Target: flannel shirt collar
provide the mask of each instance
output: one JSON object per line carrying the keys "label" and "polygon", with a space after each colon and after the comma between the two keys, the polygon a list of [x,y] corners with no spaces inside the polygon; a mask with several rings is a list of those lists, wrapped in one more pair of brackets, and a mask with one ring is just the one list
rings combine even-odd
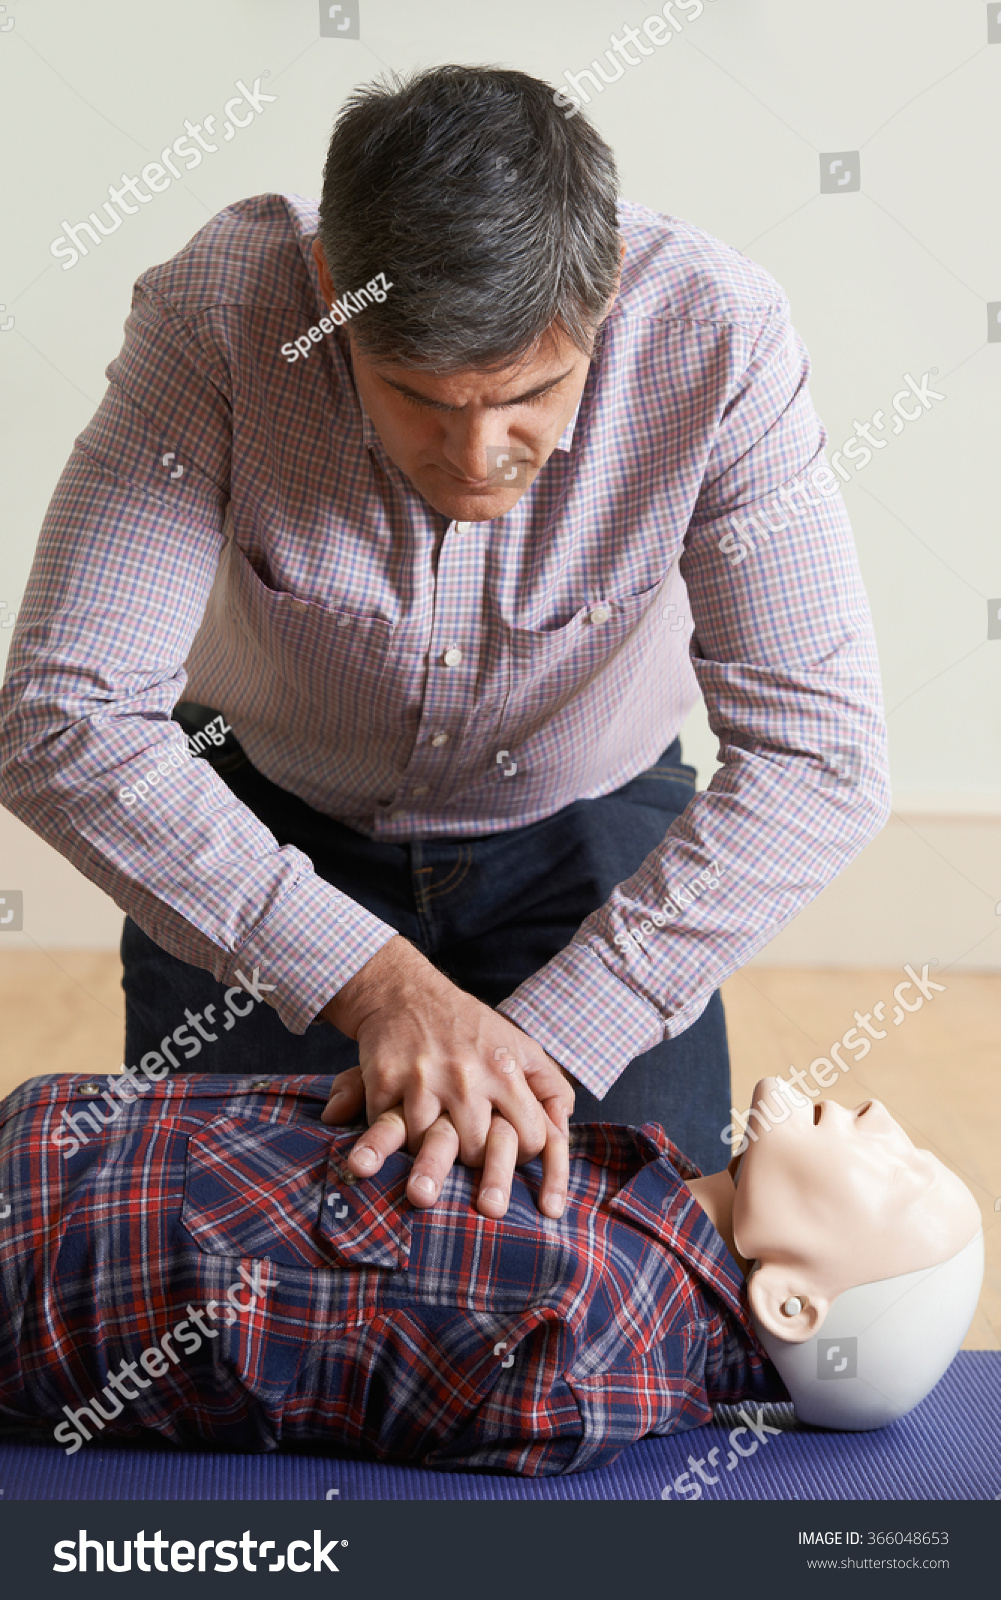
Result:
{"label": "flannel shirt collar", "polygon": [[627,1215],[633,1224],[656,1237],[679,1259],[726,1305],[756,1348],[761,1348],[750,1318],[744,1277],[714,1225],[682,1180],[702,1175],[665,1135],[659,1125],[649,1123],[633,1131],[634,1136],[654,1157],[610,1201],[610,1209]]}

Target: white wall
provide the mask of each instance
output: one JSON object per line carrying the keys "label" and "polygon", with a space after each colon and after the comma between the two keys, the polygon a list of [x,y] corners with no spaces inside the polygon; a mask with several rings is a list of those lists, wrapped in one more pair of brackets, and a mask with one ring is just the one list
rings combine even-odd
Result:
{"label": "white wall", "polygon": [[[1001,42],[987,42],[994,5],[968,0],[844,0],[835,8],[793,0],[709,0],[672,41],[594,97],[587,111],[616,151],[627,196],[692,220],[759,260],[784,284],[815,365],[811,390],[834,449],[902,387],[903,375],[930,372],[943,399],[902,430],[844,485],[879,633],[899,820],[766,952],[765,960],[890,963],[934,953],[966,965],[999,966],[1001,953],[1001,703],[997,691],[1001,641],[987,639],[988,600],[1001,596],[997,495],[1001,342],[988,342],[988,303],[1001,301],[1001,222],[997,200],[996,120],[1001,97]],[[360,39],[319,38],[317,0],[177,0],[168,8],[118,0],[8,0],[0,34],[0,103],[5,124],[5,236],[0,252],[0,352],[5,533],[0,560],[0,649],[3,653],[46,503],[73,441],[99,401],[138,272],[173,253],[216,211],[234,198],[268,189],[316,193],[333,115],[349,88],[384,71],[448,61],[511,64],[558,83],[657,10],[652,0],[510,0],[501,8],[459,0],[360,0]],[[137,173],[192,122],[221,113],[239,78],[278,98],[67,272],[48,250],[65,220],[82,220],[126,173]],[[26,890],[26,940],[56,947],[113,944],[121,918],[112,905],[8,816],[0,812],[0,882]],[[859,151],[859,190],[820,194],[821,153]],[[685,731],[704,782],[714,768],[714,744],[701,716]]]}

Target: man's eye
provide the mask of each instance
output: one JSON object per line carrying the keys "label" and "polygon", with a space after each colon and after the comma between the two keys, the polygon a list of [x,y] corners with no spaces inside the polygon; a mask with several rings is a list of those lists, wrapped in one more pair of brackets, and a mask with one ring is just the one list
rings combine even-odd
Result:
{"label": "man's eye", "polygon": [[454,408],[430,400],[420,399],[410,394],[403,394],[404,400],[411,405],[423,409],[432,409],[444,411],[449,411]]}
{"label": "man's eye", "polygon": [[522,406],[527,406],[536,405],[546,398],[548,391],[520,400],[515,400],[501,404],[497,409],[512,409]]}
{"label": "man's eye", "polygon": [[[429,399],[418,398],[408,393],[403,393],[404,400],[412,406],[422,409],[431,409],[448,413],[456,409],[443,403],[433,401]],[[495,409],[513,409],[523,406],[540,405],[546,398],[550,391],[546,391],[523,400],[515,400],[498,405]]]}

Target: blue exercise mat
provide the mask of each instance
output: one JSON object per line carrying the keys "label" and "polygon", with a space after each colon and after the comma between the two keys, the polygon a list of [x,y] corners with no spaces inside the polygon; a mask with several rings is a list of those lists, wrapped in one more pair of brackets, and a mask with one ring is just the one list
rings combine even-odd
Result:
{"label": "blue exercise mat", "polygon": [[532,1480],[507,1475],[439,1472],[304,1452],[249,1455],[118,1446],[89,1447],[68,1458],[57,1445],[18,1443],[0,1434],[0,1490],[3,1500],[533,1500],[716,1500],[992,1500],[1001,1496],[1001,1352],[960,1352],[932,1394],[906,1418],[882,1430],[844,1435],[797,1426],[790,1405],[721,1407],[713,1424],[678,1435],[641,1441],[601,1471]]}

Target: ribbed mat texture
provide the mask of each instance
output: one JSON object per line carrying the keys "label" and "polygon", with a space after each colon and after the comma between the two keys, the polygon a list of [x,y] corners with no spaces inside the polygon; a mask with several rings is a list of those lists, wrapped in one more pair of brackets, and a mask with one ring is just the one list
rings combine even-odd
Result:
{"label": "ribbed mat texture", "polygon": [[712,1425],[671,1437],[641,1441],[603,1471],[534,1480],[495,1474],[452,1473],[345,1460],[334,1455],[279,1452],[263,1455],[92,1445],[67,1458],[61,1446],[18,1443],[0,1433],[0,1490],[3,1500],[535,1500],[771,1500],[993,1500],[1001,1497],[1001,1352],[961,1351],[931,1396],[906,1418],[882,1430],[843,1435],[796,1426],[790,1406],[743,1407],[759,1432],[748,1430],[736,1407],[721,1408]]}

